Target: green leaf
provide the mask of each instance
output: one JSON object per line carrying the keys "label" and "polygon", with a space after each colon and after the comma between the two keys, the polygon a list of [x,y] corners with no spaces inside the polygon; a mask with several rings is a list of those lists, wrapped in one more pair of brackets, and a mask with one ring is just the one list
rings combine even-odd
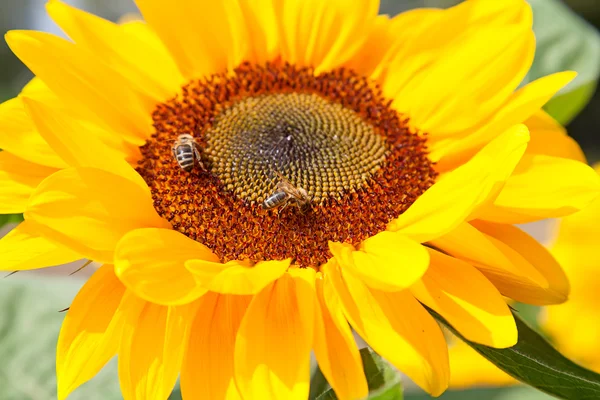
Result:
{"label": "green leaf", "polygon": [[594,91],[600,72],[600,35],[596,29],[590,25],[559,0],[529,0],[533,10],[534,20],[533,28],[536,36],[536,52],[534,62],[528,74],[528,81],[560,71],[572,70],[578,73],[577,78],[558,93],[544,108],[556,119],[563,124],[567,124],[583,109],[590,99]]}
{"label": "green leaf", "polygon": [[[369,390],[368,400],[403,400],[403,390],[400,376],[397,370],[375,352],[369,348],[363,348],[360,351]],[[332,389],[330,389],[317,397],[317,400],[332,400],[337,399]]]}
{"label": "green leaf", "polygon": [[576,88],[570,92],[558,95],[549,101],[544,107],[545,111],[562,124],[565,125],[572,121],[574,117],[578,115],[580,111],[584,109],[592,97],[596,89],[597,85],[597,81],[593,81]]}
{"label": "green leaf", "polygon": [[455,334],[482,355],[508,374],[519,380],[544,392],[563,399],[591,400],[600,398],[600,375],[584,368],[567,359],[555,349],[539,334],[531,328],[517,315],[513,312],[519,334],[518,344],[508,349],[497,349],[474,343],[467,340],[463,337],[440,315],[429,309],[430,313],[437,319],[445,325]]}
{"label": "green leaf", "polygon": [[[27,400],[56,399],[55,352],[59,329],[65,314],[58,311],[68,306],[83,282],[77,279],[59,279],[48,275],[25,279],[17,275],[0,280],[0,361],[0,399],[5,400]],[[68,400],[116,400],[121,399],[116,368],[116,364],[113,360],[92,380],[73,392]]]}

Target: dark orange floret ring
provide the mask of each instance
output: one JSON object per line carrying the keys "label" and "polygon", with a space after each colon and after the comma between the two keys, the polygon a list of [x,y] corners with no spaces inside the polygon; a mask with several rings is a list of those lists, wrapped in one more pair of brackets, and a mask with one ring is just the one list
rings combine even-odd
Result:
{"label": "dark orange floret ring", "polygon": [[[425,138],[409,130],[406,118],[393,109],[376,84],[346,69],[338,69],[316,76],[311,68],[301,68],[275,61],[262,66],[243,63],[231,73],[223,73],[189,83],[178,97],[158,106],[153,115],[155,133],[141,149],[143,157],[137,168],[150,187],[157,212],[172,223],[174,229],[206,245],[225,262],[240,259],[255,261],[291,258],[301,267],[319,267],[330,258],[328,241],[348,242],[355,245],[385,229],[388,222],[401,214],[434,182],[437,175],[427,155]],[[172,146],[182,132],[193,135],[202,158],[191,172],[182,171],[173,157]],[[261,205],[282,187],[282,179],[305,195],[303,202],[311,202],[308,211],[299,206],[265,210]]]}

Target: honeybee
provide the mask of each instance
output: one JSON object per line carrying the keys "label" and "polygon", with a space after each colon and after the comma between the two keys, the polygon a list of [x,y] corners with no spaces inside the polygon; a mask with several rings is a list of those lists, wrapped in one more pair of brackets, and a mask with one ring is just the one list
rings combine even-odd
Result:
{"label": "honeybee", "polygon": [[194,138],[191,134],[180,134],[172,147],[173,155],[180,167],[187,172],[191,171],[197,161],[201,168],[204,168],[201,158],[199,147]]}
{"label": "honeybee", "polygon": [[295,186],[281,174],[278,171],[277,174],[280,180],[277,184],[277,190],[265,199],[262,204],[262,209],[273,209],[282,206],[279,212],[281,213],[287,206],[291,204],[296,206],[303,212],[306,208],[310,206],[312,199],[308,194],[305,189]]}

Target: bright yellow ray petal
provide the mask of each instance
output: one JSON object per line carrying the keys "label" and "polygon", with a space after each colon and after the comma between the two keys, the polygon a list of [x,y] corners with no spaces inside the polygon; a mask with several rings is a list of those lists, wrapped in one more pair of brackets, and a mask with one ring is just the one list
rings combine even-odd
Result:
{"label": "bright yellow ray petal", "polygon": [[316,286],[318,302],[317,313],[315,320],[315,336],[314,351],[320,369],[335,392],[338,398],[345,399],[361,399],[366,397],[368,393],[367,381],[363,369],[363,363],[351,330],[344,315],[338,297],[331,297],[325,298],[323,291],[323,278],[319,276],[316,282]]}
{"label": "bright yellow ray petal", "polygon": [[500,289],[501,293],[516,300],[526,303],[540,305],[557,304],[566,301],[570,290],[569,282],[562,268],[547,249],[533,238],[515,226],[503,224],[496,224],[477,220],[472,223],[477,229],[501,242],[518,254],[547,280],[547,285],[544,291],[530,291],[523,287],[517,282],[513,285],[509,282],[502,282],[502,288],[494,277],[487,277]]}
{"label": "bright yellow ray petal", "polygon": [[[543,305],[565,301],[565,295],[556,290],[552,286],[560,285],[563,281],[560,277],[561,272],[557,270],[556,262],[552,260],[549,269],[552,275],[559,277],[555,283],[550,282],[546,272],[535,266],[520,253],[499,239],[481,232],[470,224],[465,223],[449,234],[430,242],[432,245],[455,257],[463,260],[479,269],[499,290],[502,294],[522,302]],[[530,238],[526,241],[537,249],[542,246]]]}
{"label": "bright yellow ray petal", "polygon": [[116,354],[124,324],[124,313],[130,312],[131,308],[140,307],[137,301],[125,295],[125,288],[115,276],[112,265],[106,264],[99,268],[85,284],[74,299],[66,315],[58,338],[56,367],[57,373],[58,395],[59,400],[64,400],[77,387],[94,377],[106,363]]}
{"label": "bright yellow ray petal", "polygon": [[87,50],[95,53],[125,76],[140,92],[145,93],[158,101],[164,101],[171,97],[178,92],[184,80],[172,59],[168,54],[156,50],[156,46],[151,45],[140,37],[129,33],[116,24],[65,4],[57,0],[50,0],[46,7],[49,15],[65,32],[73,41]]}
{"label": "bright yellow ray petal", "polygon": [[119,363],[119,380],[124,400],[165,399],[169,397],[177,379],[185,353],[192,319],[196,309],[196,305],[188,305],[177,307],[170,307],[147,303],[140,311],[128,316],[127,323],[134,328],[125,330],[120,345],[118,357]]}
{"label": "bright yellow ray petal", "polygon": [[365,240],[357,251],[351,244],[329,242],[329,249],[341,266],[358,277],[368,286],[382,291],[398,291],[408,288],[424,274],[429,264],[429,256],[425,248],[418,243],[396,232],[383,231]]}
{"label": "bright yellow ray petal", "polygon": [[[141,177],[124,159],[139,159],[139,149],[128,147],[115,133],[113,146],[105,146],[99,138],[109,136],[111,134],[98,132],[101,128],[83,125],[66,113],[43,103],[23,96],[25,107],[39,133],[56,153],[69,165],[75,167],[87,167],[103,169],[125,177],[143,187],[148,187]],[[82,132],[88,132],[84,136]]]}
{"label": "bright yellow ray petal", "polygon": [[66,164],[51,148],[48,144],[37,131],[30,118],[25,111],[21,98],[17,97],[6,101],[0,105],[0,148],[10,152],[27,161],[49,167],[58,168],[64,168]]}
{"label": "bright yellow ray petal", "polygon": [[45,238],[37,233],[27,221],[24,221],[0,239],[0,270],[5,271],[29,270],[60,265],[80,259],[81,256],[66,248],[49,241]]}
{"label": "bright yellow ray petal", "polygon": [[494,276],[499,276],[519,281],[528,282],[531,286],[547,287],[547,281],[543,275],[528,263],[523,261],[518,255],[496,240],[485,235],[470,224],[465,222],[447,234],[430,242],[435,247],[457,258],[463,260]]}
{"label": "bright yellow ray petal", "polygon": [[372,348],[410,378],[422,388],[434,396],[438,396],[447,388],[449,377],[447,346],[440,328],[431,316],[408,291],[390,293],[370,289],[350,274],[343,274],[333,261],[325,266],[325,281],[324,292],[327,299],[338,295],[346,317],[352,326]]}
{"label": "bright yellow ray petal", "polygon": [[57,171],[55,168],[47,167],[29,162],[15,156],[7,151],[0,151],[0,214],[23,213],[31,195],[39,184],[47,177]]}
{"label": "bright yellow ray petal", "polygon": [[[398,39],[397,49],[390,65],[388,77],[384,83],[385,92],[394,94],[418,77],[427,76],[429,66],[436,67],[436,62],[441,62],[447,57],[440,57],[441,54],[451,54],[455,51],[459,51],[465,41],[482,31],[492,29],[505,30],[518,28],[524,32],[523,37],[529,36],[532,23],[532,14],[530,6],[523,0],[490,1],[486,0],[471,0],[462,2],[456,6],[445,10],[433,9],[418,9],[403,13],[396,17],[401,23],[396,24],[393,33]],[[507,56],[504,62],[512,62],[521,75],[529,66],[521,60],[511,60]],[[479,55],[468,54],[467,62],[474,58],[476,63]],[[493,82],[500,82],[495,75]]]}
{"label": "bright yellow ray petal", "polygon": [[434,250],[429,249],[431,260],[429,268],[421,280],[410,289],[419,301],[437,312],[441,315],[468,340],[497,348],[506,348],[516,344],[518,333],[514,319],[509,308],[499,292],[481,273],[467,263]]}
{"label": "bright yellow ray petal", "polygon": [[239,0],[239,4],[242,10],[244,18],[247,22],[248,34],[248,40],[250,44],[250,59],[258,63],[262,63],[273,59],[277,56],[279,49],[279,30],[278,23],[273,5],[273,0]]}
{"label": "bright yellow ray petal", "polygon": [[457,46],[451,46],[437,56],[433,64],[414,77],[397,93],[392,94],[394,99],[393,107],[410,116],[410,123],[431,136],[440,138],[456,134],[474,126],[486,118],[502,104],[525,76],[532,62],[535,48],[534,37],[529,25],[522,26],[484,27],[465,36]]}
{"label": "bright yellow ray petal", "polygon": [[198,310],[190,332],[190,338],[183,364],[181,374],[181,387],[183,398],[188,399],[225,399],[232,400],[241,398],[233,381],[234,367],[234,348],[236,336],[243,317],[252,298],[248,296],[241,296],[221,295],[209,292],[200,299]]}
{"label": "bright yellow ray petal", "polygon": [[150,135],[151,123],[150,112],[156,103],[132,87],[127,79],[114,69],[105,64],[92,53],[85,50],[70,42],[46,33],[30,31],[11,31],[6,34],[6,40],[13,52],[57,95],[70,107],[102,126],[109,126],[133,144],[142,145],[146,137]]}
{"label": "bright yellow ray petal", "polygon": [[578,143],[572,138],[568,136],[565,128],[544,111],[540,110],[527,119],[524,123],[528,128],[530,132],[531,138],[527,149],[527,153],[534,154],[543,154],[548,156],[566,158],[585,163],[587,163],[586,158]]}
{"label": "bright yellow ray petal", "polygon": [[27,96],[35,98],[39,100],[39,97],[55,100],[58,99],[51,91],[45,83],[38,77],[34,76],[21,90],[21,94],[27,95]]}
{"label": "bright yellow ray petal", "polygon": [[600,193],[600,178],[593,169],[586,164],[568,159],[536,154],[526,154],[521,161],[499,195],[493,203],[485,207],[479,215],[481,219],[510,224],[530,222],[546,218],[554,218],[568,215],[583,209],[593,201]]}
{"label": "bright yellow ray petal", "polygon": [[181,0],[166,8],[162,0],[136,0],[136,3],[146,20],[168,48],[175,60],[180,70],[186,78],[199,78],[209,74],[220,72],[227,68],[233,68],[243,61],[249,52],[244,19],[241,8],[237,0],[227,0],[216,2],[205,0]]}
{"label": "bright yellow ray petal", "polygon": [[[251,266],[245,263],[233,261],[221,266],[220,271],[204,286],[210,291],[223,294],[244,295],[256,294],[269,284],[282,276],[287,270],[291,263],[291,259],[277,260],[261,261]],[[196,276],[201,276],[205,275],[207,270],[210,271],[214,269],[207,265],[208,261],[202,260],[190,260],[185,263],[185,267]]]}
{"label": "bright yellow ray petal", "polygon": [[314,281],[315,274],[313,269],[295,269],[285,274],[277,281],[269,285],[252,300],[240,326],[235,346],[234,370],[236,384],[243,398],[262,399],[266,400],[275,399],[306,400],[309,389],[309,370],[310,352],[313,342],[314,322],[316,302]]}
{"label": "bright yellow ray petal", "polygon": [[[361,68],[361,59],[367,57],[367,66],[370,62],[379,61],[370,75],[374,79],[380,81],[385,88],[388,76],[397,77],[401,74],[412,75],[422,66],[432,60],[434,52],[415,45],[419,40],[427,35],[437,26],[443,14],[443,10],[430,8],[426,9],[415,9],[400,13],[384,24],[383,16],[379,16],[373,31],[361,50],[354,56],[357,68]],[[410,56],[412,67],[404,63],[400,64],[399,60],[406,61]],[[377,32],[385,28],[385,32]]]}
{"label": "bright yellow ray petal", "polygon": [[173,305],[189,303],[203,295],[207,291],[199,280],[183,266],[188,259],[203,258],[218,264],[219,259],[205,246],[174,230],[150,228],[132,230],[123,236],[117,244],[114,257],[115,261],[115,271],[120,280],[132,291],[145,300],[164,305]]}
{"label": "bright yellow ray petal", "polygon": [[527,130],[523,125],[518,125],[507,131],[492,141],[467,163],[444,176],[416,200],[407,211],[388,225],[388,230],[397,231],[415,240],[422,242],[428,241],[441,236],[449,232],[471,216],[483,205],[493,200],[521,158],[525,151],[529,137]]}
{"label": "bright yellow ray petal", "polygon": [[[396,32],[391,33],[391,23],[390,18],[386,15],[378,15],[375,20],[371,31],[366,38],[360,49],[343,65],[363,76],[370,76],[375,79],[382,74],[386,67],[392,52],[393,46],[397,41],[397,37]],[[404,30],[400,32],[412,31],[412,28]],[[397,18],[408,13],[401,13]]]}
{"label": "bright yellow ray petal", "polygon": [[351,58],[361,46],[375,22],[379,6],[379,0],[366,0],[359,2],[348,2],[344,0],[333,0],[325,2],[318,0],[274,0],[275,7],[280,23],[281,50],[283,59],[300,66],[313,66],[317,73],[329,70],[340,66]]}
{"label": "bright yellow ray petal", "polygon": [[55,173],[41,183],[31,197],[27,209],[24,214],[26,220],[35,223],[37,229],[47,237],[76,251],[86,258],[101,262],[113,262],[114,249],[122,236],[131,230],[146,227],[170,228],[170,224],[156,213],[149,190],[145,190],[127,179],[98,169],[88,168],[69,168]]}
{"label": "bright yellow ray petal", "polygon": [[535,113],[539,111],[546,102],[563,87],[576,77],[576,72],[561,72],[538,79],[530,83],[513,93],[491,119],[481,126],[466,134],[461,138],[452,138],[430,143],[431,154],[430,159],[437,162],[436,171],[447,171],[461,165],[471,158],[477,151],[501,132],[514,125],[525,121]]}

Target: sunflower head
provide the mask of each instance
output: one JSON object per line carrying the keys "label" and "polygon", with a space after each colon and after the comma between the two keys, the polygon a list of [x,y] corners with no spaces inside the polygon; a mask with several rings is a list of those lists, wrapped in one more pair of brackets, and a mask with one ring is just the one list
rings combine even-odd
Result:
{"label": "sunflower head", "polygon": [[[343,68],[316,75],[313,68],[299,68],[276,60],[263,65],[243,64],[228,74],[213,75],[186,85],[181,95],[157,107],[153,114],[155,133],[142,147],[137,170],[149,185],[157,212],[183,234],[208,246],[223,262],[246,259],[254,262],[292,258],[297,266],[317,268],[331,257],[328,241],[346,242],[358,245],[367,238],[385,230],[388,223],[407,209],[416,198],[434,183],[436,173],[426,151],[425,138],[410,130],[405,117],[391,107],[376,83]],[[181,132],[193,132],[203,162],[191,173],[182,170],[168,150]],[[276,210],[264,211],[262,205],[273,195],[281,199]],[[305,213],[300,207],[285,207],[284,202],[299,198],[310,205]],[[304,196],[290,194],[294,189],[306,191]],[[285,181],[291,189],[283,191],[279,188]]]}

